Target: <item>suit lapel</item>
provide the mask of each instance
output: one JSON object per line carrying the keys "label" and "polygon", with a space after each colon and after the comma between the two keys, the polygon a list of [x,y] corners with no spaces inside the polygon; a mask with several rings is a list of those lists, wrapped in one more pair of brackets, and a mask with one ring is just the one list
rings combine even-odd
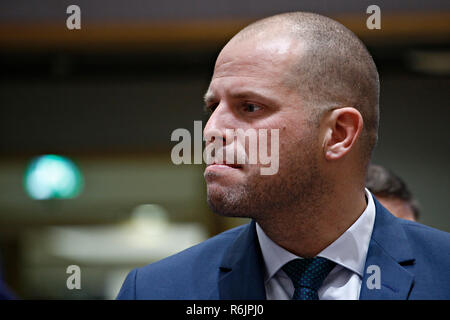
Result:
{"label": "suit lapel", "polygon": [[[366,260],[360,295],[360,300],[400,300],[407,299],[409,295],[414,282],[414,276],[412,272],[414,265],[414,258],[405,233],[398,219],[393,216],[374,198],[376,209],[376,217]],[[258,241],[254,221],[252,221],[240,233],[226,252],[220,266],[219,277],[219,298],[227,300],[260,300],[265,299],[265,292],[263,270],[264,263]],[[374,274],[367,271],[370,266],[379,267],[381,281],[381,287],[371,289],[367,284],[372,279],[368,279]]]}
{"label": "suit lapel", "polygon": [[[407,299],[414,281],[414,277],[411,272],[414,264],[414,258],[405,233],[398,219],[393,216],[374,198],[376,209],[376,216],[373,230],[365,265],[365,272],[362,281],[360,295],[360,300],[390,300],[394,299],[399,300]],[[371,289],[367,282],[372,283],[374,271],[368,272],[371,266],[378,267],[381,285],[379,289],[375,288]]]}
{"label": "suit lapel", "polygon": [[265,299],[265,292],[263,272],[263,262],[255,227],[255,222],[251,221],[241,232],[225,254],[220,267],[219,278],[219,293],[220,299],[233,300],[260,300]]}

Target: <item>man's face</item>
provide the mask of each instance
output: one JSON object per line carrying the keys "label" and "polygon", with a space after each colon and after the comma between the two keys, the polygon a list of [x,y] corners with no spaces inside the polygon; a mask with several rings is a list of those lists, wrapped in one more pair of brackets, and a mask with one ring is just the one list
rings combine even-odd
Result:
{"label": "man's face", "polygon": [[236,141],[225,134],[227,129],[267,129],[269,133],[268,141],[270,142],[270,129],[279,129],[279,169],[275,175],[261,175],[260,168],[268,165],[254,164],[245,164],[239,167],[233,167],[225,165],[208,165],[204,173],[207,186],[208,202],[214,212],[228,216],[261,217],[264,213],[288,208],[305,199],[301,196],[316,190],[313,186],[322,180],[318,178],[319,140],[317,129],[309,123],[309,112],[295,88],[289,85],[292,65],[302,51],[299,43],[286,38],[270,40],[254,38],[256,39],[234,40],[227,44],[218,57],[211,82],[205,98],[207,106],[212,113],[204,129],[205,137],[219,134],[223,138],[226,150],[244,150],[248,153],[248,147],[239,148]]}
{"label": "man's face", "polygon": [[377,198],[383,206],[387,208],[390,212],[396,216],[396,217],[412,221],[416,221],[415,216],[413,210],[411,206],[408,202],[398,198],[394,198],[384,197],[377,196]]}

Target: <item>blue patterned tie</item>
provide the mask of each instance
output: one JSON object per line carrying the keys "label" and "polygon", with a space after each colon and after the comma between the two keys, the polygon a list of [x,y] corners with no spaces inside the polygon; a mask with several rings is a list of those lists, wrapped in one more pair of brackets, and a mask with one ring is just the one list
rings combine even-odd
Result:
{"label": "blue patterned tie", "polygon": [[283,266],[282,269],[291,279],[294,285],[295,290],[292,299],[295,300],[318,300],[318,290],[326,277],[336,264],[328,259],[320,257],[315,258],[299,259],[294,259]]}

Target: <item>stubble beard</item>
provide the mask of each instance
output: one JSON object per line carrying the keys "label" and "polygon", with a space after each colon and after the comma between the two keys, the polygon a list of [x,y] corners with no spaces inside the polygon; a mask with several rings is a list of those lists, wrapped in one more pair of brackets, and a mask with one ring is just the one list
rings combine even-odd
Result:
{"label": "stubble beard", "polygon": [[328,189],[326,182],[319,169],[317,160],[309,148],[302,147],[303,151],[299,153],[297,148],[290,148],[286,150],[284,160],[280,156],[280,167],[277,174],[270,176],[263,176],[259,174],[259,169],[253,170],[244,183],[212,190],[208,188],[207,197],[208,204],[212,211],[222,216],[249,218],[262,222],[287,218],[288,213],[299,213],[304,215],[305,220],[311,219],[310,212],[319,205],[323,195]]}

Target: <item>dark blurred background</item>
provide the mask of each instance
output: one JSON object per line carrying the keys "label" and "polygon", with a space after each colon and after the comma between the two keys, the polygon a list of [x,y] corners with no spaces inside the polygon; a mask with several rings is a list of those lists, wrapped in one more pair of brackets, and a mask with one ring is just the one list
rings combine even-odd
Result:
{"label": "dark blurred background", "polygon": [[[173,165],[170,158],[171,148],[177,143],[170,140],[171,132],[177,128],[185,128],[193,132],[193,120],[204,120],[202,96],[207,88],[217,54],[230,37],[247,24],[257,19],[281,12],[302,10],[324,14],[338,20],[357,34],[367,45],[378,67],[381,80],[381,114],[380,137],[373,161],[391,169],[405,180],[421,205],[421,223],[450,232],[449,126],[450,76],[450,2],[434,0],[425,1],[317,1],[260,0],[198,1],[90,0],[64,1],[9,0],[0,2],[0,270],[5,281],[18,297],[36,299],[109,299],[115,297],[129,269],[150,263],[204,240],[208,237],[245,221],[218,217],[210,212],[206,204],[202,165]],[[32,199],[25,187],[30,160],[45,154],[57,154],[72,160],[81,174],[79,195],[73,198],[40,200]],[[367,7],[373,3],[381,7],[381,30],[370,30],[366,27]],[[68,290],[66,267],[73,264],[81,266],[81,290]],[[76,3],[81,9],[81,30],[68,30],[66,7]]]}

